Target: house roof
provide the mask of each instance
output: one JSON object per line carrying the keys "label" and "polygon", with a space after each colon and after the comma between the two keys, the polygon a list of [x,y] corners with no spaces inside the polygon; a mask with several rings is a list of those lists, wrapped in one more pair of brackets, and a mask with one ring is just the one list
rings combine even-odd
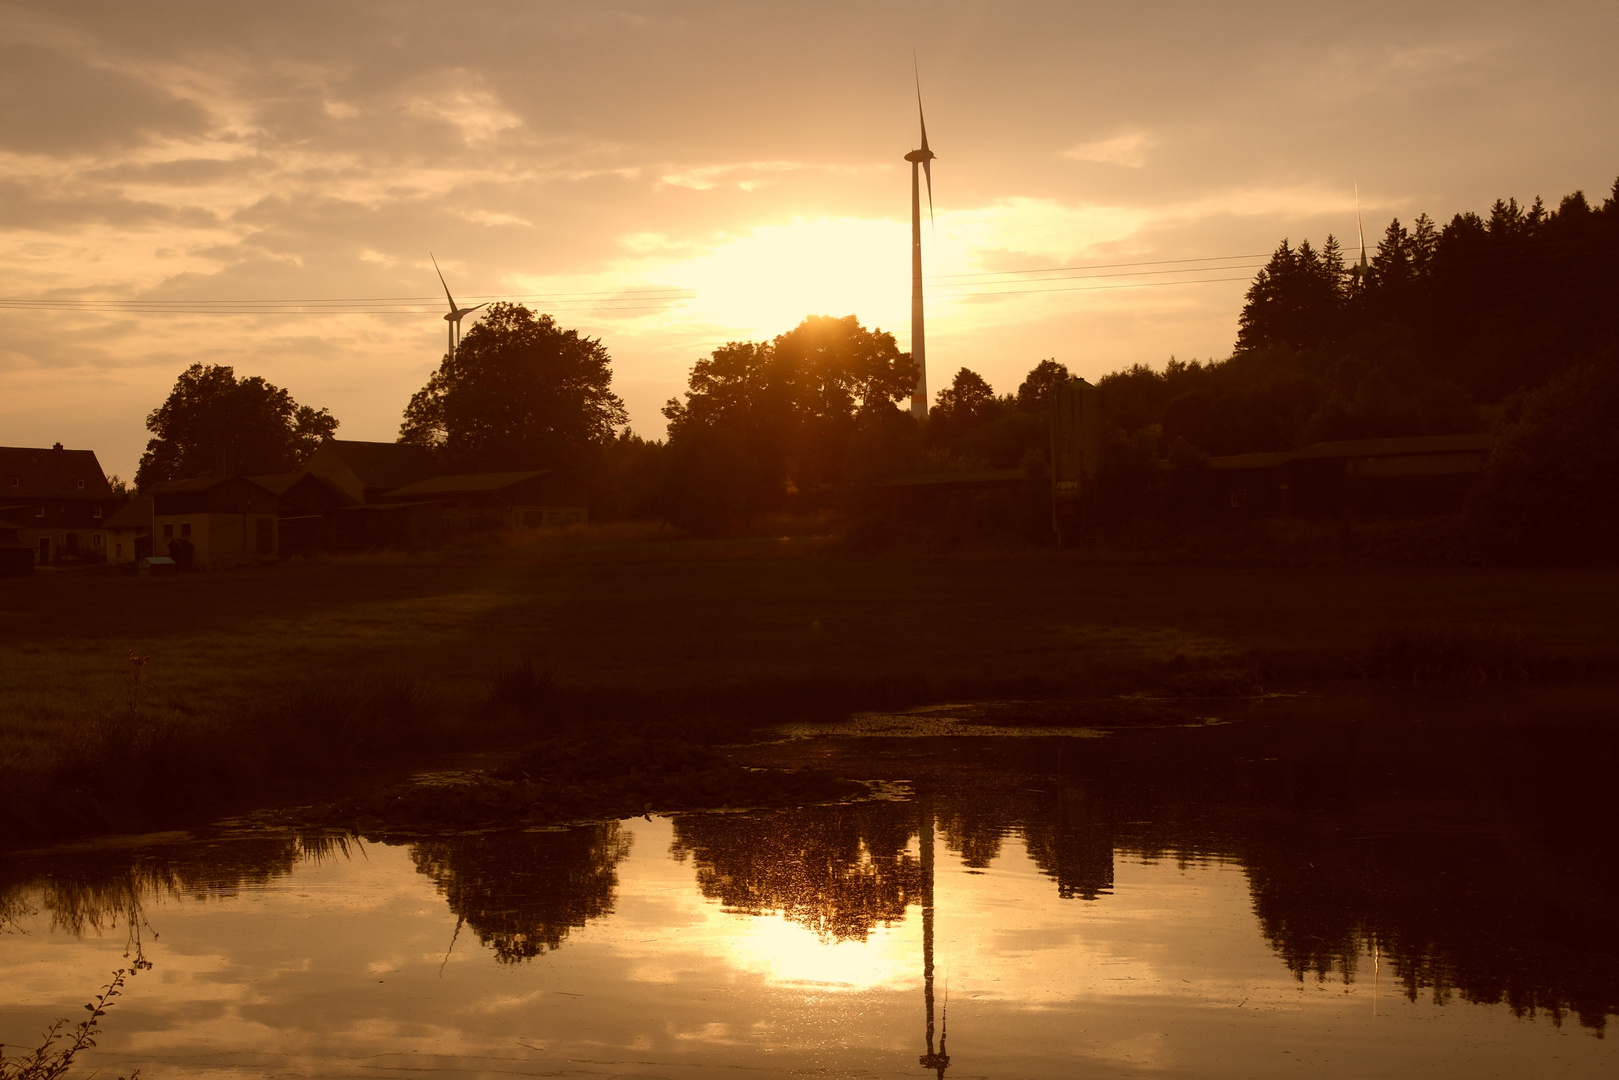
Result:
{"label": "house roof", "polygon": [[437,476],[399,488],[381,497],[388,501],[421,497],[493,493],[534,478],[550,474],[553,470],[536,470],[530,471]]}
{"label": "house roof", "polygon": [[93,450],[62,450],[59,443],[53,448],[0,447],[0,498],[75,497],[111,498],[113,493]]}
{"label": "house roof", "polygon": [[287,472],[250,476],[246,478],[278,495],[282,494],[306,474],[301,469]]}
{"label": "house roof", "polygon": [[1389,456],[1428,453],[1450,453],[1488,450],[1494,441],[1488,434],[1467,434],[1462,435],[1420,436],[1340,441],[1316,443],[1293,452],[1288,456],[1294,459]]}
{"label": "house roof", "polygon": [[357,476],[366,488],[393,489],[416,483],[433,474],[436,467],[432,452],[427,447],[404,443],[372,442],[330,439],[323,443],[317,452],[336,456]]}
{"label": "house roof", "polygon": [[1426,436],[1334,441],[1314,444],[1290,452],[1229,455],[1210,458],[1211,469],[1230,470],[1274,468],[1295,460],[1314,460],[1458,453],[1487,451],[1493,443],[1491,436],[1484,434]]}
{"label": "house roof", "polygon": [[146,527],[151,527],[153,520],[153,498],[149,495],[139,495],[130,502],[109,516],[103,523],[103,527],[111,529]]}
{"label": "house roof", "polygon": [[251,484],[262,489],[262,485],[252,478],[241,476],[203,476],[193,478],[160,482],[147,489],[146,494],[154,495],[161,494],[179,494],[206,491],[219,486],[236,482]]}
{"label": "house roof", "polygon": [[1275,468],[1287,461],[1291,455],[1284,453],[1250,453],[1252,454],[1231,455],[1209,458],[1209,468],[1220,470],[1231,470]]}
{"label": "house roof", "polygon": [[1022,469],[992,469],[957,472],[924,474],[900,477],[878,486],[882,488],[908,488],[1005,484],[1023,481],[1027,477]]}

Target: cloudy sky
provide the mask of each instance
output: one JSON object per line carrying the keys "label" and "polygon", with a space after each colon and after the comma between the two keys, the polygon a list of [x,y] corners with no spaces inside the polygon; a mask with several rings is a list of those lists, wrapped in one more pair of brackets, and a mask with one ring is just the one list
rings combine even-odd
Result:
{"label": "cloudy sky", "polygon": [[597,2],[110,3],[0,3],[0,444],[92,447],[108,470],[129,477],[145,440],[144,419],[190,362],[225,363],[288,388],[299,401],[332,408],[347,438],[393,439],[404,404],[442,357],[445,329],[430,250],[461,300],[519,298],[606,343],[636,430],[661,435],[660,404],[681,390],[692,361],[727,340],[773,337],[809,314],[856,315],[908,342],[908,167],[901,157],[917,143],[912,51],[918,59],[935,162],[936,221],[926,233],[930,372],[935,389],[966,364],[1007,392],[1045,356],[1092,377],[1124,364],[1227,354],[1246,279],[1282,238],[1354,238],[1356,181],[1370,235],[1397,216],[1485,209],[1498,196],[1606,195],[1619,171],[1619,4],[1249,4]]}

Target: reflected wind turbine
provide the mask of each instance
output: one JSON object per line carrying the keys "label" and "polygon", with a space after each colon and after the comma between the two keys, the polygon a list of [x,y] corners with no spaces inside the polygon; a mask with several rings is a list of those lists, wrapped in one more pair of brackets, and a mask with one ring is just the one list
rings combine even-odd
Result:
{"label": "reflected wind turbine", "polygon": [[920,217],[920,182],[918,164],[926,180],[931,224],[933,217],[930,162],[937,156],[928,147],[920,90],[918,72],[916,78],[921,147],[905,155],[905,159],[912,164],[912,316],[911,351],[918,370],[916,383],[911,400],[912,415],[919,419],[926,416],[928,399],[926,373]]}
{"label": "reflected wind turbine", "polygon": [[460,326],[462,317],[486,306],[487,302],[471,307],[462,309],[458,307],[443,278],[442,271],[437,267],[436,259],[430,251],[430,257],[444,289],[449,304],[450,312],[443,317],[448,324],[447,329],[448,344],[447,355],[452,360],[459,344],[460,334]]}

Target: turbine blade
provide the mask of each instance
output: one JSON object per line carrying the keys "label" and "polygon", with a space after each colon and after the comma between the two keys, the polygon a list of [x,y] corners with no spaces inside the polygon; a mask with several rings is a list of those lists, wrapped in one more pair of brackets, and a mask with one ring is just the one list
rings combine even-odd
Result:
{"label": "turbine blade", "polygon": [[1355,183],[1355,192],[1357,219],[1357,229],[1359,238],[1361,254],[1361,265],[1365,267],[1367,260],[1363,224],[1358,191],[1358,179]]}
{"label": "turbine blade", "polygon": [[444,280],[441,271],[437,266],[436,262],[436,258],[430,251],[430,258],[440,279],[452,312],[456,310],[456,305]]}
{"label": "turbine blade", "polygon": [[926,183],[929,203],[930,217],[930,225],[934,224],[934,212],[932,195],[931,190],[931,161],[926,159],[922,162]]}
{"label": "turbine blade", "polygon": [[921,150],[929,153],[929,149],[925,125],[925,119],[920,92],[919,77],[918,73],[916,85],[918,103],[919,121],[921,136]]}

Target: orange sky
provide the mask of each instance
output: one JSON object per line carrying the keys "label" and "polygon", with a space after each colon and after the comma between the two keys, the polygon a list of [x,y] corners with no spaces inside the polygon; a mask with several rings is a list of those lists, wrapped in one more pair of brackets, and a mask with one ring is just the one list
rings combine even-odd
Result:
{"label": "orange sky", "polygon": [[[607,343],[636,430],[661,434],[660,403],[680,391],[692,361],[728,339],[773,337],[808,314],[855,315],[908,343],[908,174],[902,155],[917,144],[910,52],[918,52],[936,165],[937,223],[927,235],[930,383],[937,390],[964,364],[1007,392],[1044,356],[1092,377],[1123,364],[1226,354],[1253,258],[1190,275],[1178,260],[1268,253],[1282,237],[1353,240],[1356,179],[1373,238],[1391,217],[1486,208],[1495,196],[1606,195],[1619,168],[1618,8],[1611,4],[1298,4],[866,3],[530,3],[0,4],[0,298],[9,301],[262,301],[408,297],[389,314],[211,314],[7,307],[0,345],[0,443],[95,448],[108,471],[130,476],[147,435],[142,423],[189,362],[229,363],[336,413],[344,438],[393,439],[404,403],[441,358],[444,336],[429,249],[462,299],[514,293]],[[1059,281],[990,272],[1074,265],[1101,266]]]}

